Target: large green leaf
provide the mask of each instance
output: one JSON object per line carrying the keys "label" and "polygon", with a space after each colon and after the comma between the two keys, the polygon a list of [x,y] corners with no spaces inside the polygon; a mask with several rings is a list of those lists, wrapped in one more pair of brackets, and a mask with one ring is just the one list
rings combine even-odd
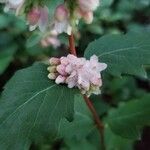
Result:
{"label": "large green leaf", "polygon": [[65,117],[69,120],[73,120],[73,116],[74,94],[78,91],[70,89],[65,86],[56,85],[55,83],[47,78],[48,73],[47,70],[47,66],[43,64],[38,63],[26,69],[17,72],[7,84],[1,98],[0,105],[0,150],[23,150],[28,149],[32,141],[36,141],[37,142],[41,141],[45,137],[50,139],[55,137],[57,133],[59,124],[61,119]]}
{"label": "large green leaf", "polygon": [[[93,120],[93,117],[89,109],[84,100],[82,95],[76,95],[75,98],[74,111],[75,111],[74,115],[74,119],[72,122],[68,122],[66,119],[62,119],[59,130],[60,138],[61,136],[64,140],[66,146],[63,150],[84,150],[94,150],[99,149],[100,145],[99,140],[99,134],[98,137],[98,143],[94,143],[87,138],[92,135],[92,140],[93,138],[94,132],[97,132],[98,134],[98,131],[95,124]],[[96,141],[94,135],[94,142]],[[96,137],[97,139],[97,136]]]}
{"label": "large green leaf", "polygon": [[142,127],[146,125],[150,125],[150,95],[147,95],[142,98],[143,99],[135,100],[131,101],[126,103],[127,104],[122,105],[118,108],[110,112],[110,114],[107,120],[108,122],[108,124],[112,130],[112,131],[121,136],[127,138],[136,139],[140,139]]}
{"label": "large green leaf", "polygon": [[130,139],[123,138],[113,133],[110,128],[106,125],[105,130],[105,142],[106,150],[133,150],[133,147],[134,141]]}
{"label": "large green leaf", "polygon": [[82,139],[79,141],[78,141],[75,139],[70,139],[72,140],[68,139],[66,145],[67,146],[61,149],[62,150],[100,150],[96,148],[96,145],[94,145],[91,143],[86,139]]}
{"label": "large green leaf", "polygon": [[96,54],[101,62],[105,62],[108,66],[107,71],[111,74],[116,76],[120,76],[121,74],[125,74],[138,75],[146,77],[146,73],[143,66],[144,65],[150,64],[150,34],[148,33],[129,33],[125,35],[107,35],[91,43],[90,43],[85,52],[85,57],[88,58],[94,54]]}
{"label": "large green leaf", "polygon": [[74,120],[72,122],[68,122],[66,119],[62,119],[59,130],[59,133],[61,137],[69,139],[75,137],[79,140],[80,140],[86,137],[92,130],[96,128],[94,122],[92,118],[92,115],[87,106],[84,100],[82,95],[78,95],[76,96],[75,97],[75,103],[74,107],[75,111],[74,116]]}

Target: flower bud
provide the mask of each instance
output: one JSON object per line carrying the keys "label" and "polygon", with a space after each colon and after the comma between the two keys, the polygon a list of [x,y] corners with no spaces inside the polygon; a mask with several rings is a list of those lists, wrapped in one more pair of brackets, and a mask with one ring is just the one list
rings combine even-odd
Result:
{"label": "flower bud", "polygon": [[41,12],[40,14],[40,9],[36,7],[37,8],[32,8],[31,12],[30,10],[29,13],[27,15],[27,19],[30,25],[34,25],[37,24],[38,20],[39,21],[40,16]]}
{"label": "flower bud", "polygon": [[56,66],[51,66],[46,69],[51,73],[57,72],[56,71]]}
{"label": "flower bud", "polygon": [[49,63],[50,61],[50,65],[59,65],[60,63],[60,59],[58,58],[52,57],[51,59],[50,57]]}
{"label": "flower bud", "polygon": [[64,65],[58,65],[56,69],[57,69],[58,73],[60,73],[62,75],[66,75],[68,73],[65,72],[65,68],[66,69]]}
{"label": "flower bud", "polygon": [[59,75],[56,79],[56,81],[55,79],[56,84],[64,83],[66,79],[64,76]]}
{"label": "flower bud", "polygon": [[67,58],[66,57],[62,57],[60,58],[61,64],[66,65],[68,65],[69,62]]}
{"label": "flower bud", "polygon": [[58,6],[55,11],[55,19],[60,22],[61,22],[67,19],[68,17],[68,11],[64,4],[62,4]]}
{"label": "flower bud", "polygon": [[58,73],[49,73],[48,76],[49,79],[54,80],[56,79],[58,75],[56,74]]}

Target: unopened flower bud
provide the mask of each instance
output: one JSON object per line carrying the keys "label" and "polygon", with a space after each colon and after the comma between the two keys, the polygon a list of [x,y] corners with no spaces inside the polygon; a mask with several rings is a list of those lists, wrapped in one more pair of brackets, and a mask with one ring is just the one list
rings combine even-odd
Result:
{"label": "unopened flower bud", "polygon": [[67,73],[65,71],[66,67],[63,65],[58,65],[56,69],[57,69],[58,73],[60,73],[62,75],[66,75]]}
{"label": "unopened flower bud", "polygon": [[56,79],[58,75],[56,74],[58,73],[49,73],[48,76],[48,78],[52,80]]}
{"label": "unopened flower bud", "polygon": [[63,76],[59,75],[56,79],[56,81],[55,79],[56,84],[65,83],[66,78]]}
{"label": "unopened flower bud", "polygon": [[60,63],[60,59],[58,58],[52,57],[51,59],[50,57],[49,63],[50,61],[50,65],[59,65]]}
{"label": "unopened flower bud", "polygon": [[92,85],[91,86],[90,91],[89,92],[94,94],[97,95],[101,93],[100,87]]}
{"label": "unopened flower bud", "polygon": [[56,66],[51,66],[46,69],[51,73],[55,73],[56,71]]}
{"label": "unopened flower bud", "polygon": [[60,58],[61,64],[66,65],[68,65],[69,62],[67,58],[66,57],[62,57]]}

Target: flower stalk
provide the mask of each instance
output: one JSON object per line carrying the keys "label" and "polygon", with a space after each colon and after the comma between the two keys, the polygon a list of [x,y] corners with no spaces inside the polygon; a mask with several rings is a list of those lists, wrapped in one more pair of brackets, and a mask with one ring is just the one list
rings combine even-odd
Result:
{"label": "flower stalk", "polygon": [[69,37],[69,45],[70,53],[76,56],[77,56],[76,49],[75,48],[74,37],[73,32]]}

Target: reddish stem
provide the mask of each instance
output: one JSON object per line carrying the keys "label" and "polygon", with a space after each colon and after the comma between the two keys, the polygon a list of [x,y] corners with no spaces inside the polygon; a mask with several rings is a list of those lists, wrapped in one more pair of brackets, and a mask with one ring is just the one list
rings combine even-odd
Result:
{"label": "reddish stem", "polygon": [[[86,103],[93,116],[95,123],[96,124],[100,134],[101,140],[101,144],[102,150],[105,150],[104,137],[104,128],[103,124],[100,119],[92,103],[88,97],[87,96],[83,96]],[[76,56],[77,56],[75,46],[73,32],[69,37],[69,43],[70,49],[70,53]]]}
{"label": "reddish stem", "polygon": [[70,53],[76,56],[77,55],[76,52],[74,40],[74,35],[72,33],[69,37],[69,43],[70,49]]}
{"label": "reddish stem", "polygon": [[99,131],[101,139],[101,146],[102,150],[105,150],[104,137],[104,128],[103,124],[100,119],[92,103],[88,97],[86,96],[84,96],[84,99],[86,103],[93,115],[95,123],[97,126],[97,128]]}

